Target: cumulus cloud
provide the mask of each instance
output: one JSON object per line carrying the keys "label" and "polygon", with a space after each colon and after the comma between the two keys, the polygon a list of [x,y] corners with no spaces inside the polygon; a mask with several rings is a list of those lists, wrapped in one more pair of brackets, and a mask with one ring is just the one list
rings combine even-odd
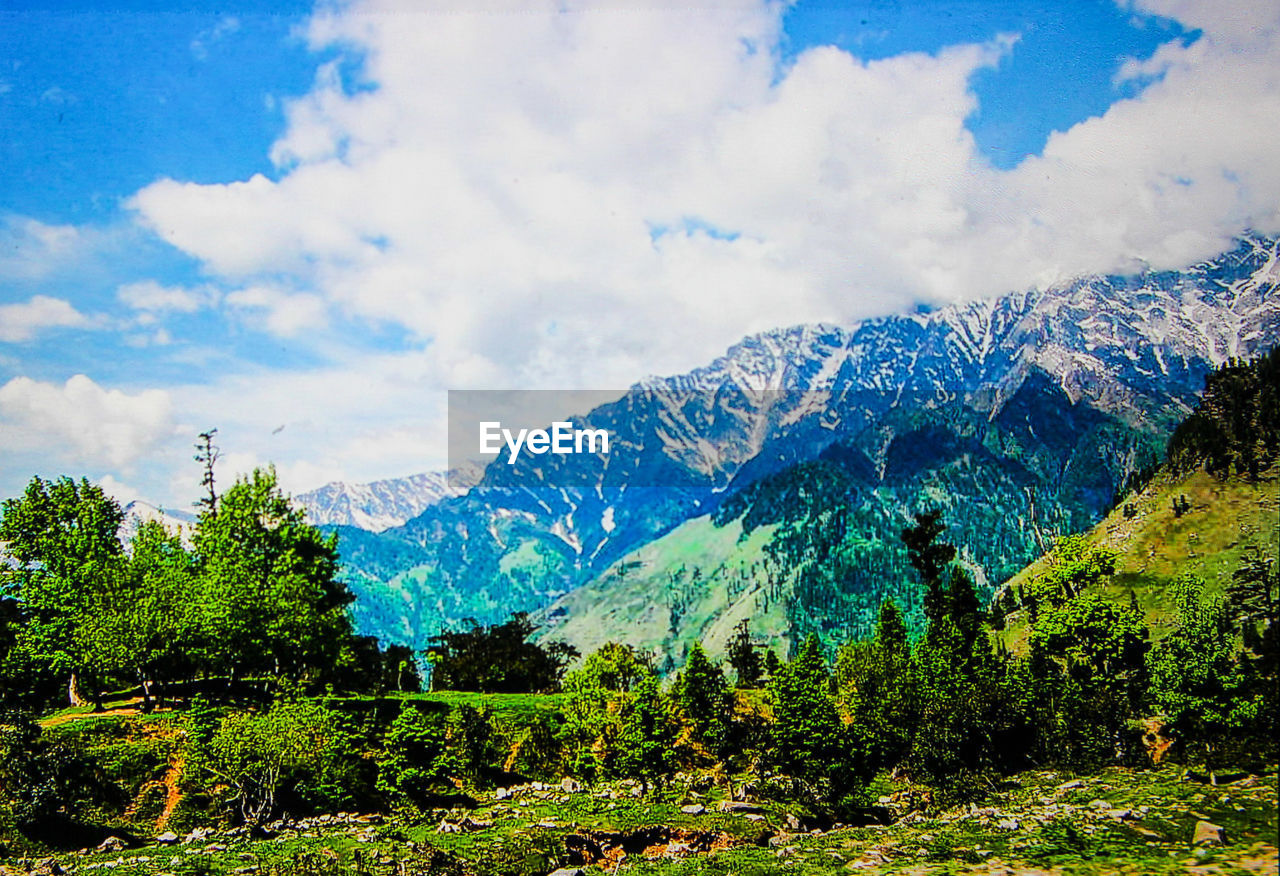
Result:
{"label": "cumulus cloud", "polygon": [[208,287],[192,288],[177,286],[165,286],[153,280],[147,280],[123,285],[117,291],[117,300],[135,310],[151,313],[173,312],[182,313],[193,313],[217,301],[216,291]]}
{"label": "cumulus cloud", "polygon": [[[337,63],[322,68],[310,94],[288,105],[288,128],[271,152],[280,176],[206,186],[163,179],[131,201],[142,221],[223,278],[246,286],[227,303],[262,313],[266,329],[286,337],[322,325],[328,308],[341,317],[402,326],[434,346],[441,369],[435,382],[494,380],[512,385],[596,384],[697,365],[748,331],[807,320],[848,320],[910,307],[992,295],[1085,272],[1180,264],[1212,252],[1243,227],[1280,230],[1280,170],[1265,132],[1280,129],[1278,30],[1256,4],[1142,0],[1134,11],[1171,17],[1205,31],[1194,44],[1170,43],[1150,61],[1127,64],[1118,77],[1151,83],[1138,96],[1051,138],[1043,153],[1006,172],[984,161],[963,122],[977,108],[969,80],[1017,47],[1014,36],[867,63],[833,47],[809,50],[784,71],[777,64],[781,5],[741,3],[689,10],[652,4],[420,10],[371,2],[324,9],[310,22],[309,39],[316,49],[342,49],[361,59],[362,88],[345,87]],[[270,291],[281,276],[306,295]]]}
{"label": "cumulus cloud", "polygon": [[46,329],[55,328],[82,328],[92,326],[92,321],[65,300],[37,294],[25,302],[4,305],[0,305],[0,342],[22,342],[30,340]]}
{"label": "cumulus cloud", "polygon": [[0,279],[30,280],[45,277],[77,250],[83,236],[80,230],[70,225],[50,225],[28,217],[13,215],[0,216]]}
{"label": "cumulus cloud", "polygon": [[163,390],[146,390],[132,395],[116,389],[105,389],[83,374],[77,374],[62,384],[40,382],[27,377],[15,377],[0,387],[0,445],[13,452],[41,450],[48,456],[62,455],[61,463],[88,466],[110,466],[126,471],[161,442],[173,436],[175,431],[170,395]]}

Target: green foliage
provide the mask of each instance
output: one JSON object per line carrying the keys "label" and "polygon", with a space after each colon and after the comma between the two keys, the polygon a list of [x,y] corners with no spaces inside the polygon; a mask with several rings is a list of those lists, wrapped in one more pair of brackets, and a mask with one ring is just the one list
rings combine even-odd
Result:
{"label": "green foliage", "polygon": [[4,663],[29,667],[62,680],[82,681],[93,698],[117,667],[121,655],[109,619],[115,608],[128,598],[124,580],[125,557],[117,533],[123,516],[118,504],[94,484],[63,478],[48,483],[37,477],[30,482],[21,498],[5,500],[0,507],[0,540],[16,564],[0,568],[0,596],[12,601],[21,620],[8,628],[13,640]]}
{"label": "green foliage", "polygon": [[1276,463],[1280,446],[1280,346],[1252,362],[1231,361],[1207,376],[1202,400],[1196,411],[1178,426],[1168,445],[1168,461],[1175,472],[1186,472],[1203,465],[1212,474],[1225,477],[1233,471],[1253,480]]}
{"label": "green foliage", "polygon": [[835,675],[840,698],[852,720],[851,729],[865,747],[869,767],[876,769],[895,766],[906,753],[910,744],[913,713],[912,689],[910,684],[911,652],[906,629],[901,613],[893,601],[886,599],[882,606],[875,637],[870,641],[852,641],[841,647],[837,660]]}
{"label": "green foliage", "polygon": [[663,696],[655,676],[650,675],[639,681],[632,692],[631,705],[620,736],[621,751],[617,764],[623,775],[639,779],[647,790],[650,784],[660,784],[671,771],[674,761],[674,746],[678,733],[678,725],[667,698]]}
{"label": "green foliage", "polygon": [[540,645],[527,641],[538,629],[523,611],[502,624],[484,627],[472,621],[469,629],[457,632],[445,632],[433,637],[426,653],[432,668],[432,687],[437,690],[452,690],[517,693],[526,692],[550,692],[557,689],[565,668],[579,654],[575,647],[559,642]]}
{"label": "green foliage", "polygon": [[215,510],[202,512],[194,532],[194,547],[201,580],[200,636],[205,644],[204,660],[220,671],[234,676],[252,672],[267,672],[278,677],[300,678],[333,664],[352,634],[347,608],[353,597],[336,577],[338,560],[336,537],[322,535],[278,487],[274,470],[258,470],[238,481],[221,496]]}
{"label": "green foliage", "polygon": [[758,686],[764,669],[757,646],[752,642],[748,620],[744,618],[736,627],[734,636],[728,644],[727,657],[736,674],[736,683],[739,688],[754,688]]}
{"label": "green foliage", "polygon": [[648,661],[629,646],[613,643],[608,643],[586,657],[581,666],[567,675],[564,682],[564,689],[568,697],[566,704],[566,720],[562,733],[568,756],[568,768],[571,773],[586,778],[610,777],[619,774],[623,729],[634,699],[634,691],[644,682],[657,679]]}
{"label": "green foliage", "polygon": [[915,514],[915,524],[901,531],[901,538],[907,550],[908,561],[919,577],[924,589],[923,607],[926,619],[933,623],[947,613],[947,595],[944,584],[943,571],[954,560],[956,553],[954,546],[938,540],[946,527],[941,523],[942,512],[936,509]]}
{"label": "green foliage", "polygon": [[1114,552],[1091,544],[1086,535],[1069,535],[1058,538],[1049,559],[1049,567],[1045,573],[1032,581],[1026,589],[1025,599],[1038,608],[1058,606],[1088,589],[1094,589],[1115,572],[1116,556]]}
{"label": "green foliage", "polygon": [[769,684],[774,710],[774,723],[771,729],[772,745],[771,756],[775,763],[787,773],[821,786],[823,796],[835,803],[860,788],[865,760],[859,743],[841,721],[835,703],[830,694],[830,678],[815,636],[810,636],[795,659],[782,667]]}
{"label": "green foliage", "polygon": [[439,714],[428,713],[406,701],[389,728],[383,742],[383,752],[378,764],[377,788],[393,799],[402,799],[419,805],[424,803],[432,796],[450,788],[453,766],[449,757],[447,733],[443,719]]}
{"label": "green foliage", "polygon": [[914,772],[944,790],[963,798],[979,792],[982,780],[999,767],[1002,754],[996,747],[996,730],[1007,717],[999,713],[1004,705],[1000,668],[984,635],[969,642],[950,616],[945,615],[932,625],[917,649],[912,669],[913,692],[917,706],[914,735],[907,761]]}
{"label": "green foliage", "polygon": [[246,822],[257,823],[269,817],[286,800],[311,811],[335,810],[351,799],[359,782],[358,746],[338,714],[311,700],[276,701],[266,713],[234,712],[223,718],[207,745],[191,751],[192,762],[229,789],[224,803]]}
{"label": "green foliage", "polygon": [[1185,578],[1178,583],[1177,601],[1179,617],[1178,626],[1154,647],[1149,656],[1151,699],[1170,721],[1175,732],[1185,744],[1199,750],[1210,770],[1220,766],[1216,758],[1225,740],[1242,735],[1257,722],[1263,706],[1262,692],[1252,690],[1248,676],[1236,656],[1235,630],[1226,603],[1219,599],[1206,600],[1203,595],[1203,583],[1193,578]]}
{"label": "green foliage", "polygon": [[673,697],[692,727],[693,737],[709,752],[718,753],[724,740],[727,726],[732,715],[733,696],[720,668],[712,665],[700,643],[694,643],[689,652],[683,672],[678,676],[673,686]]}
{"label": "green foliage", "polygon": [[84,799],[92,783],[89,766],[72,747],[64,742],[47,740],[43,737],[39,726],[26,714],[11,712],[0,716],[0,810],[21,830],[29,830],[45,824],[56,817],[73,815]]}

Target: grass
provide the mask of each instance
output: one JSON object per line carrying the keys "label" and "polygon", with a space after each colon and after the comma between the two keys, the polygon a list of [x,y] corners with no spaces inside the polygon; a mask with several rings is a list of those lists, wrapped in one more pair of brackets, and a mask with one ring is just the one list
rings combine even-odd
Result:
{"label": "grass", "polygon": [[[1185,779],[1180,768],[1169,766],[1151,770],[1110,769],[1081,779],[1082,788],[1061,788],[1072,775],[1051,771],[1025,772],[976,805],[909,814],[891,824],[841,828],[814,834],[787,831],[787,805],[766,802],[763,822],[715,811],[723,788],[708,781],[675,784],[645,799],[632,798],[629,784],[601,785],[582,793],[567,793],[554,785],[542,791],[527,789],[506,801],[481,793],[476,809],[427,812],[377,825],[347,822],[310,825],[266,839],[218,836],[196,844],[59,858],[82,873],[108,868],[115,874],[171,873],[177,876],[255,872],[264,876],[313,876],[342,873],[393,874],[401,862],[418,863],[404,873],[482,873],[539,876],[572,862],[569,849],[575,837],[601,832],[623,834],[660,828],[663,836],[690,836],[694,831],[724,837],[715,851],[683,856],[679,847],[659,844],[585,869],[592,876],[614,873],[653,876],[704,874],[973,874],[1038,871],[1049,874],[1142,874],[1203,873],[1275,872],[1277,819],[1275,773],[1215,787]],[[1190,843],[1195,825],[1202,817],[1226,828],[1227,845],[1197,848]],[[462,832],[442,831],[442,824],[468,818],[489,826]],[[430,856],[456,862],[461,869],[425,869]],[[899,790],[902,782],[881,776],[872,792]],[[709,810],[703,815],[684,814],[681,804],[699,802]],[[1117,818],[1106,810],[1130,810],[1130,817]]]}
{"label": "grass", "polygon": [[[1223,594],[1242,558],[1254,546],[1274,558],[1280,533],[1280,481],[1274,476],[1252,484],[1234,477],[1221,481],[1200,470],[1180,478],[1162,474],[1136,494],[1130,496],[1087,534],[1091,543],[1117,552],[1116,574],[1105,586],[1104,592],[1110,599],[1127,605],[1133,593],[1155,640],[1163,637],[1174,623],[1175,613],[1170,584],[1185,572],[1205,580],[1207,595]],[[999,635],[1014,652],[1024,652],[1029,625],[1020,612],[1010,616],[1007,628]],[[1016,590],[1045,572],[1048,558],[1040,558],[1011,579],[1008,585]],[[1172,511],[1173,499],[1186,495],[1192,509],[1180,517]],[[1137,513],[1132,517],[1124,516],[1124,505],[1132,505]]]}

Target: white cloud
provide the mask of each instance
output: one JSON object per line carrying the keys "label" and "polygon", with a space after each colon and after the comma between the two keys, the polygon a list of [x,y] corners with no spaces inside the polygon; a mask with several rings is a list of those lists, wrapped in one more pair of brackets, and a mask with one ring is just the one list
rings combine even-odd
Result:
{"label": "white cloud", "polygon": [[118,470],[128,470],[156,446],[175,434],[170,395],[162,390],[147,390],[131,395],[119,390],[103,388],[81,373],[60,385],[18,376],[0,387],[0,445],[13,452],[41,451],[47,458],[56,458],[64,464],[113,467]]}
{"label": "white cloud", "polygon": [[123,285],[117,291],[117,297],[120,302],[133,309],[150,313],[174,312],[183,313],[193,313],[216,302],[217,298],[215,291],[209,287],[193,288],[178,286],[164,286],[152,280],[147,280]]}
{"label": "white cloud", "polygon": [[[843,320],[903,309],[920,300],[943,302],[994,294],[1085,272],[1179,263],[1210,253],[1241,228],[1280,229],[1280,166],[1272,158],[1269,131],[1280,130],[1277,30],[1253,5],[1146,0],[1139,10],[1174,17],[1206,31],[1194,46],[1173,43],[1119,75],[1153,82],[1141,94],[1051,139],[1044,153],[1007,172],[994,169],[981,157],[963,122],[976,106],[969,79],[1017,47],[1012,38],[865,63],[835,48],[812,49],[779,74],[774,56],[782,6],[747,3],[689,10],[660,5],[571,7],[571,11],[419,11],[364,2],[317,14],[308,33],[313,46],[359,52],[369,87],[348,94],[333,63],[320,71],[311,94],[288,105],[289,127],[271,152],[282,174],[218,186],[159,181],[132,199],[141,220],[225,279],[247,286],[227,303],[262,312],[266,329],[284,337],[323,326],[327,315],[400,325],[431,343],[437,366],[431,385],[599,385],[697,365],[750,330],[810,320]],[[306,295],[271,291],[279,277]]]}
{"label": "white cloud", "polygon": [[65,300],[37,294],[25,302],[5,305],[0,305],[0,342],[22,342],[30,340],[44,330],[52,328],[82,328],[92,326],[92,321]]}
{"label": "white cloud", "polygon": [[305,293],[289,293],[267,286],[255,286],[228,293],[225,297],[226,304],[240,312],[246,323],[281,337],[293,337],[305,332],[324,328],[327,323],[327,308],[323,299],[317,295]]}
{"label": "white cloud", "polygon": [[80,248],[84,234],[73,225],[50,225],[27,217],[8,215],[0,217],[0,279],[37,279],[48,275]]}

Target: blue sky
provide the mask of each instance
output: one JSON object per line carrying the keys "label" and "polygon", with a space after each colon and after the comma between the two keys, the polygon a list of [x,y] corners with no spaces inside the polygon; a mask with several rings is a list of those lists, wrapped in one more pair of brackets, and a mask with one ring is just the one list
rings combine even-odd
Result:
{"label": "blue sky", "polygon": [[705,363],[745,333],[802,321],[845,321],[979,297],[1143,262],[1173,266],[1207,254],[1244,228],[1275,225],[1280,189],[1261,130],[1276,130],[1276,24],[1268,4],[1192,2],[800,2],[790,5],[744,2],[684,12],[660,5],[466,6],[373,5],[134,3],[9,3],[0,15],[0,495],[13,495],[33,473],[104,477],[118,495],[182,505],[196,494],[188,444],[202,428],[221,428],[228,473],[272,461],[292,488],[421,472],[443,459],[441,409],[446,388],[616,386]]}

